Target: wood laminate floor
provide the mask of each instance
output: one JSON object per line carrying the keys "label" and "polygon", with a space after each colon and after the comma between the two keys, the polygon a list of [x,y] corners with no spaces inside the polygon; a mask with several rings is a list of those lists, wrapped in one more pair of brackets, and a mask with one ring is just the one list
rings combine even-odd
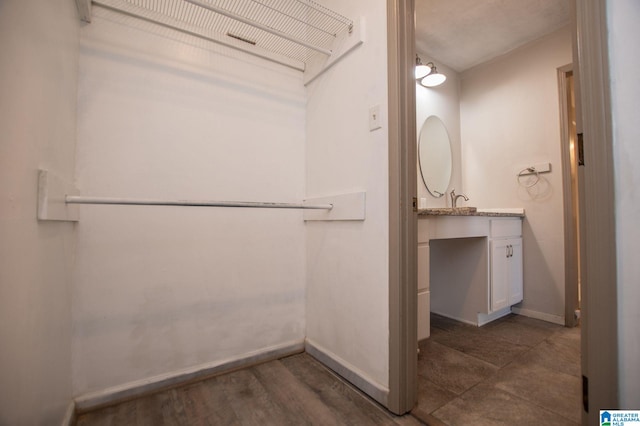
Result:
{"label": "wood laminate floor", "polygon": [[300,354],[225,374],[178,388],[172,389],[80,415],[77,419],[77,426],[110,425],[415,425],[447,426],[540,425],[579,425],[581,413],[580,346],[580,331],[516,315],[512,315],[478,328],[432,314],[431,319],[431,337],[421,343],[418,359],[418,401],[411,415],[395,416],[370,399],[308,355]]}
{"label": "wood laminate floor", "polygon": [[265,425],[421,425],[422,423],[410,415],[397,417],[372,401],[311,357],[303,353],[225,374],[189,385],[161,392],[80,415],[77,420],[77,426],[114,425]]}

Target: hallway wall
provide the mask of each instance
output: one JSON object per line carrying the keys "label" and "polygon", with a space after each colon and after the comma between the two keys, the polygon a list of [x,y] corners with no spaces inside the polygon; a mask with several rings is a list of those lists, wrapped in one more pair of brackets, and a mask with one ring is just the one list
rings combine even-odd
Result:
{"label": "hallway wall", "polygon": [[[465,71],[461,76],[461,121],[463,186],[476,207],[525,207],[526,217],[523,226],[524,256],[524,300],[521,305],[522,313],[564,324],[564,239],[560,117],[557,69],[572,62],[571,29],[567,27],[494,60]],[[528,191],[518,184],[516,177],[519,171],[538,162],[551,162],[551,173],[540,174],[540,182]]]}
{"label": "hallway wall", "polygon": [[[292,210],[178,207],[81,206],[74,294],[73,382],[75,395],[139,385],[156,377],[180,373],[186,369],[209,367],[273,349],[295,345],[301,348],[305,333],[305,245],[302,212]],[[80,60],[77,179],[82,194],[139,198],[300,202],[304,198],[305,96],[301,73],[251,56],[153,26],[95,6],[93,22],[82,29]]]}
{"label": "hallway wall", "polygon": [[640,273],[640,264],[637,256],[640,251],[640,230],[635,219],[640,213],[640,171],[637,166],[640,156],[640,133],[637,123],[637,112],[640,89],[636,71],[640,65],[640,59],[631,40],[638,40],[640,36],[640,29],[637,24],[640,17],[640,3],[633,0],[607,1],[607,23],[609,31],[609,64],[610,68],[614,143],[613,150],[615,165],[614,177],[615,181],[617,264],[618,286],[618,320],[620,404],[623,409],[634,409],[640,405],[640,366],[637,361],[640,357],[640,333],[637,325],[640,321],[640,312],[636,304],[640,297],[640,290],[637,284]]}
{"label": "hallway wall", "polygon": [[[418,161],[417,169],[418,179],[417,188],[418,198],[427,198],[427,207],[431,208],[440,207],[450,207],[451,202],[448,193],[454,188],[458,194],[465,192],[462,186],[461,153],[460,96],[460,82],[458,73],[435,59],[420,53],[423,63],[434,61],[440,72],[447,76],[447,80],[442,85],[432,88],[424,87],[416,81],[416,116],[418,152],[419,157],[420,132],[425,120],[432,115],[438,116],[444,123],[449,136],[452,154],[452,175],[446,195],[437,199],[429,193],[422,178]],[[470,200],[472,206],[474,200]]]}
{"label": "hallway wall", "polygon": [[72,223],[36,221],[38,168],[46,168],[72,181],[74,172],[79,21],[74,0],[8,0],[0,2],[0,148],[0,425],[61,424],[72,397],[71,378],[71,284],[76,228]]}

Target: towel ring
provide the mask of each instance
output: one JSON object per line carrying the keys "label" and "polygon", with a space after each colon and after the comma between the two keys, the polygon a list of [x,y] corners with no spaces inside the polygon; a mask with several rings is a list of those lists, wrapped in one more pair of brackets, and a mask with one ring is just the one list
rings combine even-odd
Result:
{"label": "towel ring", "polygon": [[[538,171],[533,167],[530,167],[523,169],[518,173],[517,178],[518,184],[526,188],[530,188],[536,185],[540,180],[540,176]],[[528,184],[524,184],[521,178],[524,176],[530,175],[531,174],[535,174],[535,179],[532,183]]]}

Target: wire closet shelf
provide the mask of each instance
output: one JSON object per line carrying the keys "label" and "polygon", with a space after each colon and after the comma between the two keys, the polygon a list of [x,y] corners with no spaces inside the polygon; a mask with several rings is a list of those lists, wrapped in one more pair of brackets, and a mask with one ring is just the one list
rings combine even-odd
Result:
{"label": "wire closet shelf", "polygon": [[92,0],[93,5],[120,12],[174,29],[266,57],[273,55],[273,60],[283,62],[278,58],[285,58],[292,62],[290,66],[304,70],[306,63],[318,54],[329,56],[336,41],[352,30],[354,21],[311,0]]}

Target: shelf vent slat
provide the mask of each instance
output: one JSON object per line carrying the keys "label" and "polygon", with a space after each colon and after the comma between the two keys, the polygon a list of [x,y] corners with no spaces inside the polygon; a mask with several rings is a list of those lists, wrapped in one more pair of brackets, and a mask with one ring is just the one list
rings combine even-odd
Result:
{"label": "shelf vent slat", "polygon": [[115,10],[185,32],[245,50],[263,57],[272,53],[275,62],[280,57],[287,58],[286,62],[301,63],[296,68],[305,69],[307,62],[319,54],[330,56],[336,42],[353,28],[353,21],[311,0],[94,0],[92,4]]}

